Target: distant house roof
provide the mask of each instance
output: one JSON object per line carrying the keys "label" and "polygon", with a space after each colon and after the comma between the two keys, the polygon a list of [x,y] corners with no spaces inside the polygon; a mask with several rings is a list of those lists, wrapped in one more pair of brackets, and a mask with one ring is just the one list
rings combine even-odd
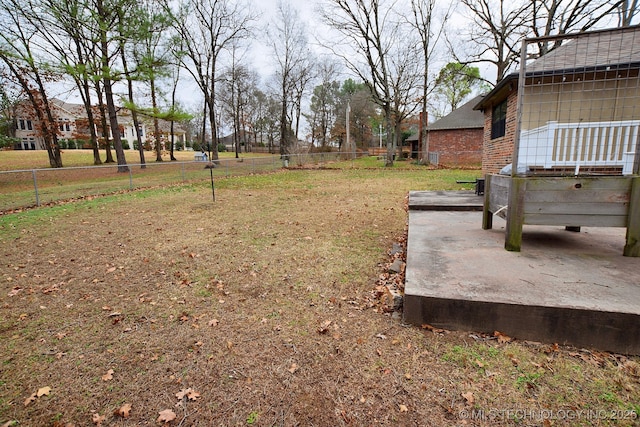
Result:
{"label": "distant house roof", "polygon": [[[480,111],[476,111],[472,108],[484,97],[480,95],[438,120],[428,126],[428,131],[443,130],[469,129],[480,128],[484,128],[484,116]],[[418,134],[416,133],[407,138],[407,141],[418,141]]]}
{"label": "distant house roof", "polygon": [[455,110],[428,126],[428,131],[435,130],[466,129],[473,128],[484,128],[484,115],[472,108],[483,98],[483,95],[479,95]]}
{"label": "distant house roof", "polygon": [[[573,39],[543,56],[528,64],[526,68],[526,77],[552,75],[559,73],[565,74],[580,73],[591,71],[606,71],[625,68],[640,68],[640,26],[629,27],[589,32],[575,35]],[[494,105],[496,98],[503,99],[520,77],[517,71],[508,75],[496,85],[497,86],[475,105],[473,109],[482,110]]]}
{"label": "distant house roof", "polygon": [[86,114],[83,104],[68,103],[56,98],[50,99],[51,103],[64,110],[72,116],[81,117]]}

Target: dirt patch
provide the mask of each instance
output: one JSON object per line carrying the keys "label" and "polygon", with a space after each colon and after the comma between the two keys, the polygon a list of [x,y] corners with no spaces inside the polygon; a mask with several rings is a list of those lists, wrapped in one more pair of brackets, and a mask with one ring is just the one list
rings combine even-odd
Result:
{"label": "dirt patch", "polygon": [[[551,425],[571,425],[563,416],[579,409],[604,410],[579,419],[584,425],[606,423],[632,426],[640,395],[637,358],[500,338],[491,332],[454,332],[406,326],[379,305],[375,292],[381,281],[397,279],[387,274],[394,242],[401,242],[406,226],[405,197],[408,189],[423,188],[428,176],[418,173],[355,171],[291,171],[265,176],[220,180],[213,204],[210,189],[203,185],[156,189],[3,216],[1,220],[2,270],[0,337],[3,342],[0,391],[0,422],[18,421],[21,425],[158,425],[161,411],[170,410],[176,418],[167,425],[507,425],[519,420],[520,425],[542,425],[543,410],[555,410]],[[50,391],[36,396],[46,386]]]}

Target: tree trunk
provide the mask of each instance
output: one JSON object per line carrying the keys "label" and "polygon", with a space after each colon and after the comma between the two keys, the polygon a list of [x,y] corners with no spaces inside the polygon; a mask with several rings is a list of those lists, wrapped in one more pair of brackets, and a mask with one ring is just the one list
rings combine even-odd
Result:
{"label": "tree trunk", "polygon": [[99,108],[101,117],[100,118],[103,138],[105,146],[105,150],[106,158],[105,163],[113,163],[115,162],[112,155],[110,147],[109,132],[109,128],[107,120],[107,112],[105,108],[104,100],[102,91],[99,83],[96,83],[96,92],[98,96]]}
{"label": "tree trunk", "polygon": [[[156,161],[158,162],[163,162],[162,156],[161,133],[160,134],[159,122],[158,118],[154,116],[153,120],[154,126],[154,137],[155,141]],[[150,80],[152,106],[154,113],[158,111],[157,106],[157,99],[155,85],[155,79],[152,77]]]}
{"label": "tree trunk", "polygon": [[[140,125],[136,111],[132,110],[131,112],[132,116],[133,126],[137,141],[139,155],[140,161],[141,169],[145,169],[146,165],[144,153],[144,148],[140,131],[141,130]],[[124,48],[121,48],[121,57],[123,68],[124,73],[127,78],[128,95],[128,99],[131,104],[134,104],[133,87],[133,82],[129,76],[129,72],[125,54],[124,52]]]}
{"label": "tree trunk", "polygon": [[387,167],[392,167],[394,163],[393,131],[394,128],[392,122],[391,114],[389,106],[385,105],[383,109],[385,113],[385,119],[387,131],[386,140],[386,145],[387,151],[385,165]]}
{"label": "tree trunk", "polygon": [[105,95],[107,103],[107,107],[109,116],[109,122],[111,129],[118,166],[118,172],[128,172],[129,168],[126,163],[126,159],[122,145],[120,131],[117,119],[117,114],[113,96],[111,81],[108,77],[104,77],[104,81]]}

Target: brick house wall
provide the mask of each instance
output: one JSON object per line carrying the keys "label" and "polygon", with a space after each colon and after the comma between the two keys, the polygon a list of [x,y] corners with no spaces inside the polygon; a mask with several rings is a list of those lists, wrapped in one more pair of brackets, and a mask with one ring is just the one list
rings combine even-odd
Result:
{"label": "brick house wall", "polygon": [[482,161],[482,150],[484,129],[480,128],[471,128],[467,129],[453,129],[433,130],[429,131],[429,151],[439,153],[439,164],[457,166],[478,166]]}
{"label": "brick house wall", "polygon": [[482,162],[482,170],[483,174],[499,173],[502,168],[512,162],[512,158],[514,146],[516,125],[517,99],[517,88],[514,87],[507,95],[507,110],[505,135],[491,140],[492,118],[493,107],[489,107],[484,110],[485,123],[483,133]]}

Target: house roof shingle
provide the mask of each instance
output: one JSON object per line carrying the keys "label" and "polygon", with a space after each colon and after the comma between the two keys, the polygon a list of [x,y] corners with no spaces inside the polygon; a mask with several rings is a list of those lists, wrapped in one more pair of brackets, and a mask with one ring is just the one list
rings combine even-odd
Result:
{"label": "house roof shingle", "polygon": [[[566,43],[532,62],[526,65],[526,76],[554,74],[560,72],[564,74],[597,70],[606,71],[621,68],[640,68],[640,26],[627,27],[576,34]],[[493,105],[492,100],[502,94],[506,93],[505,89],[513,82],[517,82],[520,73],[517,71],[508,75],[496,85],[494,89],[490,92],[475,105],[474,109],[481,110]]]}
{"label": "house roof shingle", "polygon": [[[440,119],[429,125],[427,129],[429,131],[449,130],[462,129],[469,129],[484,128],[484,116],[480,111],[475,111],[473,107],[483,98],[483,95],[479,95]],[[407,138],[407,141],[418,141],[418,133],[416,133]]]}
{"label": "house roof shingle", "polygon": [[482,128],[484,125],[484,115],[472,108],[483,98],[483,95],[479,95],[455,110],[428,126],[428,131],[435,130],[466,129],[473,128]]}

